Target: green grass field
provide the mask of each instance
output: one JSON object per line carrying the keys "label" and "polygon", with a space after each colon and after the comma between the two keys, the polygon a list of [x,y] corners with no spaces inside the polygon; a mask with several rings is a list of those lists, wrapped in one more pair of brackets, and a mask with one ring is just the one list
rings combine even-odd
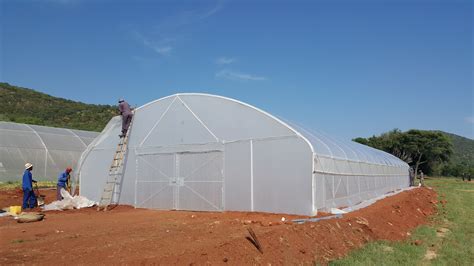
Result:
{"label": "green grass field", "polygon": [[[354,251],[343,259],[331,262],[330,265],[474,265],[474,183],[464,182],[460,179],[450,178],[433,178],[426,181],[427,186],[433,187],[438,193],[438,201],[447,200],[445,205],[438,203],[438,214],[432,217],[429,224],[418,227],[406,241],[396,242],[379,241],[368,244],[362,248]],[[417,239],[418,245],[413,244]]]}

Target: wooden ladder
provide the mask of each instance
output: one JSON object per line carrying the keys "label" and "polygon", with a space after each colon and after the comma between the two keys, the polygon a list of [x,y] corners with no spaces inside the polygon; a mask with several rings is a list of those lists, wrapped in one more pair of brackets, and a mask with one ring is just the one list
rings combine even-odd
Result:
{"label": "wooden ladder", "polygon": [[126,134],[120,141],[117,146],[113,160],[109,169],[109,174],[102,193],[97,209],[98,211],[102,209],[106,212],[108,207],[113,204],[118,204],[118,195],[119,197],[121,183],[123,178],[124,162],[125,157],[128,150],[128,140],[132,125],[133,121],[133,116]]}

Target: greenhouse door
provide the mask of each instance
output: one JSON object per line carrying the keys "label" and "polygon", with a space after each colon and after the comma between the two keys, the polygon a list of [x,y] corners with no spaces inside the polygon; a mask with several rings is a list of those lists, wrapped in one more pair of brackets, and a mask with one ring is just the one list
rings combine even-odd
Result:
{"label": "greenhouse door", "polygon": [[223,151],[213,151],[203,152],[185,152],[161,154],[146,154],[138,155],[137,160],[136,203],[136,207],[160,209],[190,210],[213,211],[219,211],[223,210]]}

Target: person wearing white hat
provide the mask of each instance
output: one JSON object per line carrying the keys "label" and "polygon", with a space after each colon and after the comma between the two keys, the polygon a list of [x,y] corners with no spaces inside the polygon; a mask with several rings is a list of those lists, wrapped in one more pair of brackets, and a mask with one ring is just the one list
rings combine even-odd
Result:
{"label": "person wearing white hat", "polygon": [[23,176],[22,184],[23,194],[23,200],[22,209],[33,208],[35,208],[37,203],[35,193],[34,195],[32,183],[36,183],[36,181],[32,179],[32,175],[31,171],[33,170],[33,165],[30,163],[26,163],[25,166],[25,170]]}

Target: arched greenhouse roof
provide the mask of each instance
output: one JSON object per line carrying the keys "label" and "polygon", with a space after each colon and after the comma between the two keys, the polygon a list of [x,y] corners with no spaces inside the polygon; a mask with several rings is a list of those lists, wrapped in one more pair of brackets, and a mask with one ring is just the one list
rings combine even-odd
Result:
{"label": "arched greenhouse roof", "polygon": [[[209,131],[217,138],[227,141],[234,141],[237,139],[267,137],[271,134],[275,137],[279,137],[287,135],[296,135],[304,139],[308,144],[315,155],[327,158],[380,165],[399,166],[406,166],[407,164],[398,158],[390,154],[374,148],[351,141],[341,140],[315,130],[310,130],[283,119],[278,118],[254,106],[234,99],[216,95],[197,93],[179,93],[155,100],[138,108],[137,111],[148,108],[153,108],[154,104],[160,102],[162,107],[171,106],[173,102],[178,98],[198,116]],[[283,127],[277,128],[272,128],[272,132],[268,132],[265,123],[256,124],[252,122],[252,118],[257,114],[262,118],[255,121],[272,120]],[[248,113],[241,112],[237,115],[233,116],[233,112],[232,105],[223,104],[226,102],[245,106]],[[222,113],[216,114],[212,113],[206,109],[213,111],[218,109]],[[238,119],[240,116],[246,118],[236,122],[231,119]],[[201,103],[206,100],[206,104]],[[218,121],[220,125],[214,123]]]}
{"label": "arched greenhouse roof", "polygon": [[305,137],[311,144],[317,156],[325,157],[335,159],[374,164],[394,166],[405,166],[406,163],[393,155],[377,149],[351,141],[341,140],[330,136],[320,131],[307,129],[288,121],[284,121],[287,123]]}

